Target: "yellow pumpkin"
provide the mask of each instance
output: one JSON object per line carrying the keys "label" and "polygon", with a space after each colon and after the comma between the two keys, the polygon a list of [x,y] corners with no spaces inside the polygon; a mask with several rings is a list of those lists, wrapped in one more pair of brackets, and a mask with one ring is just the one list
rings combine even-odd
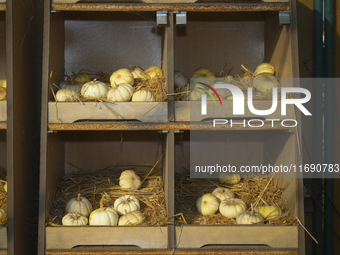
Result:
{"label": "yellow pumpkin", "polygon": [[0,87],[7,88],[7,80],[6,79],[4,80],[0,80]]}
{"label": "yellow pumpkin", "polygon": [[118,224],[119,226],[130,225],[139,225],[143,223],[145,219],[144,215],[139,211],[134,211],[129,213],[128,213],[120,217]]}
{"label": "yellow pumpkin", "polygon": [[163,74],[162,69],[156,66],[152,66],[147,69],[146,69],[144,73],[147,75],[144,75],[143,73],[143,78],[148,78],[155,79],[162,78],[163,76]]}
{"label": "yellow pumpkin", "polygon": [[241,180],[241,176],[239,174],[233,173],[221,173],[219,177],[220,182],[224,183],[228,185],[233,185],[238,184]]}
{"label": "yellow pumpkin", "polygon": [[263,217],[265,219],[271,219],[282,215],[282,211],[280,207],[276,206],[264,205],[266,206],[258,206],[255,211],[260,213]]}
{"label": "yellow pumpkin", "polygon": [[205,83],[209,85],[213,85],[215,83],[216,79],[215,73],[213,72],[209,69],[205,67],[201,67],[201,68],[196,69],[193,73],[191,77],[192,78],[191,81],[192,84],[195,84],[199,82]]}
{"label": "yellow pumpkin", "polygon": [[0,100],[5,100],[6,98],[7,93],[6,88],[0,87]]}
{"label": "yellow pumpkin", "polygon": [[198,198],[197,203],[196,201],[196,206],[200,214],[205,215],[213,215],[218,211],[219,207],[219,202],[217,198],[213,195],[209,193]]}
{"label": "yellow pumpkin", "polygon": [[81,73],[75,76],[76,77],[72,76],[68,77],[67,81],[68,80],[77,81],[83,84],[84,84],[91,81],[91,79],[89,75],[85,73]]}
{"label": "yellow pumpkin", "polygon": [[125,68],[115,71],[110,77],[111,87],[115,87],[122,83],[126,83],[132,85],[134,84],[134,77],[130,70],[126,68]]}
{"label": "yellow pumpkin", "polygon": [[256,69],[254,75],[255,73],[255,76],[262,73],[270,73],[274,75],[275,71],[275,70],[274,66],[269,63],[263,63],[259,65]]}

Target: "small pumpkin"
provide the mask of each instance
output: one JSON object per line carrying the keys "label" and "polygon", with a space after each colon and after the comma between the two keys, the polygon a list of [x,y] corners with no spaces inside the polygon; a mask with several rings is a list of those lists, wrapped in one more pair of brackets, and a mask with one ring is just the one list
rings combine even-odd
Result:
{"label": "small pumpkin", "polygon": [[190,100],[193,101],[200,101],[201,99],[201,97],[203,93],[201,93],[201,90],[197,89],[195,89],[191,91],[190,94]]}
{"label": "small pumpkin", "polygon": [[179,88],[186,86],[189,82],[188,78],[185,75],[179,71],[175,70],[174,75],[174,82],[175,86],[177,86]]}
{"label": "small pumpkin", "polygon": [[7,80],[6,79],[4,80],[0,80],[0,87],[7,88]]}
{"label": "small pumpkin", "polygon": [[228,83],[232,83],[234,80],[232,75],[226,75],[224,78],[224,82]]}
{"label": "small pumpkin", "polygon": [[141,182],[139,176],[132,170],[126,170],[122,172],[119,179],[119,184],[122,189],[132,190],[136,190],[140,188],[141,184]]}
{"label": "small pumpkin", "polygon": [[69,89],[61,89],[57,91],[56,96],[56,100],[59,102],[71,102],[79,100],[79,95],[75,90]]}
{"label": "small pumpkin", "polygon": [[230,189],[226,188],[217,188],[211,193],[219,199],[219,201],[223,201],[225,199],[230,198],[234,198],[234,194]]}
{"label": "small pumpkin", "polygon": [[124,215],[131,212],[138,211],[140,210],[140,204],[137,198],[131,195],[126,195],[117,199],[114,203],[114,208],[119,215]]}
{"label": "small pumpkin", "polygon": [[132,85],[134,84],[134,77],[130,70],[126,68],[125,68],[115,71],[110,77],[111,87],[115,87],[122,83],[126,83]]}
{"label": "small pumpkin", "polygon": [[219,207],[219,202],[217,198],[213,195],[209,193],[202,196],[201,196],[197,199],[196,206],[200,214],[205,215],[213,215],[218,211]]}
{"label": "small pumpkin", "polygon": [[152,66],[145,70],[145,71],[143,75],[143,78],[147,78],[156,79],[161,78],[163,77],[163,73],[162,69],[156,66]]}
{"label": "small pumpkin", "polygon": [[70,89],[76,91],[78,93],[82,92],[81,91],[81,89],[83,85],[81,82],[73,80],[74,81],[68,80],[66,81],[64,81],[60,83],[59,88],[62,89]]}
{"label": "small pumpkin", "polygon": [[193,84],[197,84],[195,83],[200,82],[205,83],[209,85],[213,85],[215,83],[216,79],[215,73],[213,72],[209,69],[205,67],[200,67],[194,71],[191,77],[191,83]]}
{"label": "small pumpkin", "polygon": [[[240,183],[241,180],[241,176],[239,174],[233,173],[221,173],[219,176],[219,181],[228,185],[234,185]],[[229,100],[229,96],[228,99],[226,100]]]}
{"label": "small pumpkin", "polygon": [[144,71],[143,69],[137,66],[134,66],[133,69],[133,71],[131,72],[133,76],[135,79],[142,78]]}
{"label": "small pumpkin", "polygon": [[221,202],[219,208],[220,213],[224,216],[228,218],[236,218],[237,214],[242,211],[245,211],[247,207],[246,206],[245,202],[243,200],[236,198],[229,198],[222,201]]}
{"label": "small pumpkin", "polygon": [[121,217],[120,218],[119,220],[118,225],[139,225],[143,223],[145,219],[144,215],[139,211],[134,211],[129,213],[128,213]]}
{"label": "small pumpkin", "polygon": [[270,73],[262,73],[260,74],[255,76],[255,77],[253,80],[253,85],[256,90],[263,93],[272,92],[272,88],[275,87],[279,87],[279,83],[274,75]]}
{"label": "small pumpkin", "polygon": [[79,74],[74,77],[74,76],[67,77],[69,78],[66,80],[72,81],[70,80],[74,81],[77,81],[83,84],[84,84],[91,81],[91,79],[89,75],[85,73],[79,73]]}
{"label": "small pumpkin", "polygon": [[280,207],[276,206],[267,205],[263,206],[259,206],[256,208],[256,212],[260,213],[263,217],[265,220],[274,218],[282,215],[282,211]]}
{"label": "small pumpkin", "polygon": [[117,225],[118,221],[118,215],[116,211],[113,208],[109,207],[103,207],[103,200],[104,196],[103,195],[100,201],[100,208],[95,210],[90,214],[89,221],[89,225],[108,225],[110,226]]}
{"label": "small pumpkin", "polygon": [[[228,82],[224,81],[219,81],[217,82],[212,86],[216,91],[221,98],[222,99],[226,99],[227,96],[231,94],[230,90],[226,88],[215,88],[216,84],[225,84]],[[217,98],[215,94],[214,92],[213,94],[211,90],[208,90],[215,96],[213,97]]]}
{"label": "small pumpkin", "polygon": [[76,212],[86,216],[90,215],[90,214],[92,210],[92,206],[88,199],[84,198],[86,197],[81,197],[81,195],[79,192],[77,198],[73,198],[68,201],[66,205],[66,213],[71,213]]}
{"label": "small pumpkin", "polygon": [[147,101],[152,102],[150,101],[155,101],[155,99],[153,95],[150,91],[144,90],[139,90],[134,93],[132,97],[132,101]]}
{"label": "small pumpkin", "polygon": [[87,225],[88,223],[88,218],[85,216],[76,212],[74,213],[69,213],[65,215],[62,219],[62,223],[63,225],[74,226],[80,226]]}
{"label": "small pumpkin", "polygon": [[269,63],[263,63],[259,65],[256,69],[254,75],[255,73],[255,76],[260,74],[263,73],[270,73],[274,75],[275,71],[275,70],[274,66]]}
{"label": "small pumpkin", "polygon": [[134,92],[134,91],[133,87],[129,84],[125,83],[121,83],[116,87],[114,87],[109,90],[107,94],[107,99],[114,101],[121,102],[130,100]]}
{"label": "small pumpkin", "polygon": [[264,220],[263,216],[259,213],[258,212],[254,212],[253,205],[251,205],[251,211],[242,211],[237,214],[236,219],[237,224],[252,224],[260,222]]}
{"label": "small pumpkin", "polygon": [[95,78],[94,80],[84,84],[81,90],[81,95],[86,98],[87,97],[97,97],[99,98],[106,97],[108,90],[108,89],[105,83],[98,81]]}

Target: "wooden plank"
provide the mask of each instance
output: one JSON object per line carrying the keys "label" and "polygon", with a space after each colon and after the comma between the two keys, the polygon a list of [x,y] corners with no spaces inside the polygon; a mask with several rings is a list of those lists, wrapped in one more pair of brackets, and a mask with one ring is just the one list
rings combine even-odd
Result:
{"label": "wooden plank", "polygon": [[1,227],[0,230],[0,249],[7,249],[7,227]]}
{"label": "wooden plank", "polygon": [[[223,101],[223,105],[214,106],[214,101],[207,101],[207,115],[201,115],[201,101],[190,101],[192,102],[184,101],[176,101],[175,104],[175,118],[177,122],[184,121],[201,121],[205,119],[214,119],[235,118],[237,117],[241,119],[246,118],[252,118],[257,119],[262,116],[254,115],[256,114],[251,113],[247,106],[245,106],[244,111],[244,115],[238,116],[233,115],[233,101]],[[279,99],[276,111],[269,115],[262,117],[268,119],[276,119],[280,120],[287,119],[294,119],[293,109],[292,105],[287,105],[287,115],[282,117],[281,112],[281,102]],[[270,109],[272,105],[272,100],[256,100],[253,104],[255,109],[261,110],[266,109]],[[209,109],[214,109],[210,111]]]}
{"label": "wooden plank", "polygon": [[[48,126],[50,131],[64,131],[87,130],[112,130],[119,131],[128,130],[132,131],[153,130],[217,130],[236,130],[240,131],[249,130],[253,130],[255,129],[247,126],[245,127],[239,125],[231,127],[227,125],[220,125],[213,127],[212,123],[204,123],[206,122],[196,123],[183,122],[175,123],[135,123],[131,122],[123,123],[103,123],[97,122],[99,123],[86,124],[88,123],[64,124],[49,124]],[[288,127],[284,127],[279,123],[274,123],[274,126],[270,123],[265,123],[263,127],[259,128],[256,128],[256,130],[291,130],[293,129]]]}
{"label": "wooden plank", "polygon": [[282,250],[274,249],[276,250],[270,249],[189,249],[182,249],[170,250],[110,250],[104,249],[106,250],[74,250],[70,251],[64,250],[46,250],[46,255],[96,255],[100,254],[103,255],[174,255],[172,254],[181,255],[198,255],[196,254],[205,255],[259,255],[297,255],[299,251],[288,249]]}
{"label": "wooden plank", "polygon": [[7,101],[0,101],[0,122],[6,122],[7,120]]}
{"label": "wooden plank", "polygon": [[185,11],[216,12],[227,12],[233,11],[237,12],[250,11],[286,11],[290,9],[289,3],[231,3],[217,3],[173,4],[160,4],[134,3],[135,4],[128,3],[124,4],[120,3],[103,3],[99,4],[93,3],[78,3],[74,4],[60,3],[52,3],[52,9],[58,11]]}
{"label": "wooden plank", "polygon": [[91,102],[50,102],[49,105],[49,123],[73,123],[80,120],[137,120],[145,122],[166,122],[167,120],[168,107],[166,102],[126,102],[106,103],[104,104],[117,114],[116,116],[101,103]]}
{"label": "wooden plank", "polygon": [[135,226],[127,227],[129,226],[120,227],[122,226],[112,227],[94,227],[46,227],[46,249],[71,249],[76,246],[83,245],[134,245],[141,248],[160,249],[166,249],[168,238],[167,227],[151,227]]}
{"label": "wooden plank", "polygon": [[266,245],[272,248],[278,249],[283,248],[289,249],[294,249],[298,248],[298,226],[181,226],[176,228],[176,244],[178,248],[193,249],[202,247],[206,245]]}

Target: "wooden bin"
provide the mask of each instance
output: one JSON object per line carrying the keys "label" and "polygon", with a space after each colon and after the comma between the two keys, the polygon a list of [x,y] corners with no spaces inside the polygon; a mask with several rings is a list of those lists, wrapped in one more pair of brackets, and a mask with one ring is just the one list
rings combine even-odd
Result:
{"label": "wooden bin", "polygon": [[[165,148],[167,141],[167,134],[161,134],[156,131],[132,132],[113,132],[97,131],[71,132],[70,131],[53,133],[48,135],[47,167],[42,169],[45,179],[41,179],[41,184],[44,188],[46,192],[41,193],[43,201],[40,203],[45,205],[44,212],[40,214],[41,220],[46,222],[51,212],[51,206],[53,202],[57,188],[61,180],[61,176],[79,170],[73,166],[76,166],[85,171],[100,169],[116,163],[131,164],[130,167],[137,163],[144,164],[155,164],[164,152],[163,162],[158,165],[163,170],[158,174],[163,176],[166,201],[168,196],[167,185],[169,173],[166,161],[167,155]],[[168,248],[168,230],[166,226],[111,226],[113,227],[103,226],[66,227],[64,226],[54,227],[47,226],[39,230],[44,233],[45,245],[45,250],[66,250],[77,249],[80,245],[83,250],[92,246],[118,247],[123,249],[135,247],[139,248],[164,249]],[[139,169],[148,173],[152,167]],[[167,206],[167,213],[169,213],[169,205],[167,201]],[[124,169],[130,169],[128,165]]]}
{"label": "wooden bin", "polygon": [[[221,12],[217,13],[195,12],[189,12],[187,15],[187,25],[183,27],[176,27],[174,34],[175,64],[175,70],[182,71],[189,79],[195,69],[202,67],[206,67],[216,73],[219,73],[223,64],[228,63],[224,70],[226,73],[231,70],[230,74],[236,77],[237,75],[242,76],[241,64],[254,72],[257,66],[264,62],[271,63],[275,68],[275,76],[278,78],[297,78],[295,71],[294,60],[295,57],[293,47],[297,46],[293,25],[279,26],[279,12],[274,8],[268,8],[268,11],[254,12]],[[206,117],[200,114],[201,109],[200,102],[180,101],[175,101],[175,120],[179,122],[184,121],[200,121],[206,118],[233,118],[232,109],[233,102],[224,100],[223,105],[215,109],[213,113],[208,111]],[[270,109],[272,102],[271,100],[255,100],[254,105],[255,109]],[[281,118],[280,106],[276,111],[267,118]],[[250,118],[255,116],[245,107],[245,118]],[[281,86],[292,86],[290,82],[286,79],[282,79]],[[287,115],[293,118],[293,109],[289,107]],[[213,103],[208,101],[208,109],[212,107]]]}
{"label": "wooden bin", "polygon": [[[165,27],[157,27],[155,12],[128,13],[124,12],[75,12],[60,11],[50,14],[50,26],[44,30],[45,37],[50,34],[49,40],[50,44],[49,53],[46,57],[49,61],[49,73],[52,73],[51,83],[57,85],[66,78],[65,73],[70,75],[81,70],[101,71],[110,74],[119,69],[137,65],[145,70],[151,66],[163,66],[163,71],[166,81],[168,73],[164,67],[167,60],[166,47],[164,43]],[[168,122],[168,111],[167,102],[120,102],[112,103],[84,102],[56,102],[51,92],[51,87],[55,92],[57,87],[50,85],[49,100],[48,123],[63,124],[87,121],[128,121],[151,122]],[[47,82],[44,86],[48,86]]]}
{"label": "wooden bin", "polygon": [[[267,249],[294,249],[303,252],[303,239],[298,230],[298,226],[255,225],[196,225],[192,224],[177,226],[175,230],[175,244],[180,249],[216,248],[217,247],[227,249],[238,247],[246,247],[250,249],[256,247],[261,247]],[[228,163],[233,166],[266,164],[290,166],[296,164],[296,156],[298,153],[296,143],[296,137],[294,132],[280,131],[223,131],[227,137],[228,142],[231,149],[226,156]],[[285,198],[287,211],[293,204],[294,206],[291,212],[292,217],[301,217],[303,210],[301,213],[299,204],[303,196],[303,192],[301,188],[302,179],[290,178],[282,178],[278,180],[278,186],[282,187],[288,182],[290,183],[283,193]],[[190,132],[185,132],[176,136],[175,151],[175,165],[176,173],[184,172],[183,168],[190,169]],[[194,190],[190,190],[193,195],[193,199],[204,194],[199,194]],[[175,207],[175,214],[181,213],[181,208]],[[175,194],[175,201],[179,190]]]}

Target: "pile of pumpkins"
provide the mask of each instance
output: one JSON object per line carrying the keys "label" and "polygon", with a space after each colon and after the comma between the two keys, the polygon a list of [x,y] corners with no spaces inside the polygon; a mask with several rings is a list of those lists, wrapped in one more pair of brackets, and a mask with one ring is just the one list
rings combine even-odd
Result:
{"label": "pile of pumpkins", "polygon": [[[200,67],[194,71],[191,77],[191,81],[194,85],[194,89],[190,91],[189,80],[184,74],[179,71],[175,71],[175,86],[179,89],[181,93],[181,97],[184,101],[189,100],[201,100],[201,95],[207,93],[207,91],[212,92],[208,87],[201,83],[205,83],[213,88],[215,88],[215,84],[220,84],[231,83],[233,80],[233,76],[228,74],[218,80],[214,72],[208,68],[204,67]],[[248,79],[252,80],[253,87],[260,93],[265,93],[272,92],[272,87],[279,87],[279,83],[274,75],[276,69],[271,64],[267,63],[261,63],[256,69],[255,73],[247,72],[241,77],[244,79]],[[218,88],[220,89],[215,89],[221,99],[232,100],[232,97],[229,90],[224,88]],[[207,97],[207,100],[212,100],[212,97]],[[216,95],[212,93],[214,96],[216,99]]]}
{"label": "pile of pumpkins", "polygon": [[141,90],[135,91],[133,87],[136,78],[158,79],[163,77],[163,71],[158,67],[152,66],[144,71],[139,67],[135,67],[133,72],[126,68],[120,69],[112,73],[110,77],[110,87],[103,82],[94,79],[92,81],[88,74],[84,73],[79,73],[76,77],[70,76],[67,81],[63,81],[59,86],[60,90],[57,91],[56,96],[56,100],[60,102],[71,101],[79,101],[80,95],[85,98],[104,98],[116,102],[137,101],[146,101],[150,102],[155,101],[153,94],[147,90]]}
{"label": "pile of pumpkins", "polygon": [[[62,224],[70,226],[95,225],[115,226],[116,225],[124,226],[129,225],[139,225],[143,223],[145,219],[144,215],[140,211],[140,204],[137,198],[131,195],[125,195],[115,200],[113,207],[104,207],[103,204],[104,194],[100,201],[100,206],[97,210],[92,210],[92,206],[88,199],[81,197],[80,192],[77,198],[73,198],[68,201],[66,205],[66,214],[62,220]],[[121,189],[128,190],[136,190],[140,188],[141,184],[139,176],[132,170],[125,170],[120,174],[119,183]]]}
{"label": "pile of pumpkins", "polygon": [[[212,193],[208,193],[203,195],[199,197],[196,203],[196,206],[200,214],[207,216],[215,215],[218,210],[223,216],[228,218],[235,219],[237,224],[252,224],[262,222],[262,221],[272,219],[281,215],[282,215],[282,211],[280,207],[276,206],[258,206],[254,211],[253,205],[251,205],[251,211],[248,211],[246,203],[242,199],[236,198],[231,190],[227,188],[216,188]],[[238,174],[223,173],[220,177],[220,181],[229,185],[233,185],[239,183],[241,178]]]}
{"label": "pile of pumpkins", "polygon": [[6,100],[7,92],[7,80],[0,80],[0,101],[2,100]]}

